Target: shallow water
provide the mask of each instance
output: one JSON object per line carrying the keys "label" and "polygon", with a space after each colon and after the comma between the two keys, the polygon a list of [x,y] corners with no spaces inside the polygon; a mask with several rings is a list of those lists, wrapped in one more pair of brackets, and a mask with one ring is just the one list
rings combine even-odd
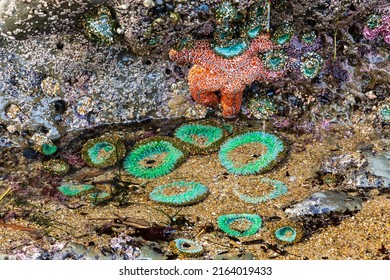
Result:
{"label": "shallow water", "polygon": [[[386,139],[372,131],[366,131],[359,128],[349,130],[333,131],[331,135],[326,131],[321,130],[312,134],[293,134],[281,130],[271,131],[265,125],[266,131],[276,134],[285,141],[288,152],[272,170],[259,175],[230,175],[218,160],[218,151],[202,155],[192,155],[171,173],[155,179],[142,179],[128,176],[122,167],[123,160],[116,166],[102,169],[73,165],[68,173],[62,176],[51,175],[42,171],[42,163],[49,157],[39,156],[30,160],[16,153],[12,161],[17,161],[19,165],[9,169],[9,174],[0,183],[2,194],[11,186],[12,191],[1,199],[1,214],[6,225],[1,228],[1,252],[23,258],[37,257],[40,251],[52,250],[53,244],[70,241],[87,247],[87,251],[100,252],[108,246],[111,239],[121,233],[131,236],[141,235],[137,224],[126,225],[125,217],[142,220],[157,231],[153,234],[142,232],[141,237],[151,239],[161,246],[160,257],[177,258],[168,245],[169,241],[175,238],[185,238],[196,240],[203,245],[204,253],[196,258],[216,258],[220,255],[236,258],[244,253],[256,259],[379,259],[387,258],[386,248],[390,241],[390,237],[386,229],[389,225],[389,193],[383,188],[360,188],[340,182],[338,176],[324,178],[320,171],[322,165],[333,155],[351,154],[360,158],[363,154],[361,147],[369,138],[373,153],[380,153],[388,144]],[[119,135],[125,142],[128,151],[141,139],[157,136],[172,136],[172,132],[179,126],[181,122],[151,122],[134,126],[108,127],[75,135],[69,135],[57,143],[60,150],[51,158],[63,159],[66,154],[78,155],[85,140],[107,133]],[[361,210],[330,215],[319,218],[314,216],[299,220],[289,217],[285,210],[314,193],[325,190],[340,191],[363,200]],[[161,205],[149,199],[149,193],[157,186],[180,180],[199,182],[208,187],[209,195],[202,201],[194,205],[179,207]],[[218,228],[217,221],[218,216],[232,213],[248,213],[260,215],[263,222],[261,229],[253,236],[238,238],[230,238]],[[76,198],[67,198],[57,192],[56,187],[64,183],[101,185],[110,184],[114,191],[111,199],[102,204],[91,203],[83,196]],[[250,204],[239,199],[234,193],[234,188],[251,196],[264,195],[272,191],[272,187],[260,181],[263,177],[284,182],[287,186],[287,193],[276,198],[259,204]],[[298,222],[304,226],[301,241],[291,245],[281,243],[273,237],[274,227],[286,221]],[[247,130],[263,130],[265,124],[255,121],[238,121],[231,123],[235,130],[228,138]],[[146,241],[136,241],[127,242],[136,248]],[[169,234],[164,234],[162,229],[171,229]],[[249,156],[254,152],[246,148]]]}

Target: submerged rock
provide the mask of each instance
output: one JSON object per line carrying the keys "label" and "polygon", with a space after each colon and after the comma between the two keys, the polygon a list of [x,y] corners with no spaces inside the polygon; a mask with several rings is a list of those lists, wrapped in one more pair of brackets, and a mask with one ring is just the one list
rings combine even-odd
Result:
{"label": "submerged rock", "polygon": [[376,156],[372,155],[368,155],[367,157],[368,165],[367,170],[372,174],[376,176],[383,177],[388,180],[390,180],[390,152],[385,152]]}
{"label": "submerged rock", "polygon": [[333,212],[340,213],[351,212],[362,209],[362,201],[360,198],[349,196],[346,193],[330,191],[322,191],[311,194],[312,195],[301,202],[284,211],[289,215],[297,217],[310,215],[314,216],[315,215],[328,214]]}

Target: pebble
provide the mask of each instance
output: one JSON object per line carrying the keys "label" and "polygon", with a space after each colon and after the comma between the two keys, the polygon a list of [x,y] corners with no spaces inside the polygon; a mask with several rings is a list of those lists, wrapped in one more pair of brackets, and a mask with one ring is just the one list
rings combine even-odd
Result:
{"label": "pebble", "polygon": [[373,100],[377,98],[377,97],[374,93],[374,91],[369,91],[364,94],[370,99]]}
{"label": "pebble", "polygon": [[151,8],[155,6],[153,5],[155,5],[153,0],[144,0],[143,3],[143,5],[147,8]]}

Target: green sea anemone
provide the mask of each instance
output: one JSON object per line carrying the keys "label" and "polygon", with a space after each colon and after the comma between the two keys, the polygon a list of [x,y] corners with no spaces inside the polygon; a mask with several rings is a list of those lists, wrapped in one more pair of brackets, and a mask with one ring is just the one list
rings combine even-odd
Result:
{"label": "green sea anemone", "polygon": [[147,179],[151,179],[163,176],[169,173],[185,159],[187,155],[186,153],[179,149],[178,145],[174,139],[167,137],[154,137],[142,142],[135,146],[125,159],[124,164],[124,168],[126,172],[136,177]]}
{"label": "green sea anemone", "polygon": [[89,194],[88,193],[87,199],[93,203],[95,204],[99,204],[108,201],[112,197],[110,193],[103,191],[96,191],[98,192],[93,192]]}
{"label": "green sea anemone", "polygon": [[270,226],[272,237],[277,243],[288,244],[293,244],[298,242],[302,240],[303,233],[304,233],[303,227],[298,223],[290,220],[282,220]]}
{"label": "green sea anemone", "polygon": [[380,120],[385,124],[389,124],[390,122],[390,104],[385,103],[379,106],[378,105],[379,116]]}
{"label": "green sea anemone", "polygon": [[231,58],[237,56],[241,54],[248,48],[249,44],[249,38],[246,38],[243,33],[245,32],[241,27],[244,23],[244,15],[231,1],[225,1],[219,4],[215,10],[215,16],[216,26],[214,31],[214,35],[213,39],[212,44],[213,51],[217,54],[226,58]]}
{"label": "green sea anemone", "polygon": [[234,44],[227,46],[214,46],[213,49],[215,53],[226,58],[231,58],[240,55],[245,52],[248,47],[248,42],[247,42],[244,40],[236,40]]}
{"label": "green sea anemone", "polygon": [[216,150],[220,145],[224,138],[224,134],[223,129],[213,125],[201,124],[185,124],[176,129],[174,136],[179,139],[188,145],[188,149],[190,153],[195,154],[204,154]]}
{"label": "green sea anemone", "polygon": [[260,228],[262,224],[262,220],[261,217],[255,214],[229,214],[225,215],[219,216],[217,221],[220,229],[230,236],[235,237],[245,237],[250,236],[257,233]]}
{"label": "green sea anemone", "polygon": [[124,143],[116,136],[102,136],[102,137],[91,139],[84,144],[82,151],[82,157],[89,166],[102,168],[113,165],[119,160],[124,157],[126,149]]}
{"label": "green sea anemone", "polygon": [[250,38],[254,38],[258,36],[261,32],[265,31],[268,32],[269,30],[269,9],[270,1],[268,0],[261,0],[263,1],[258,1],[254,4],[252,4],[249,8],[249,17],[246,24],[247,33]]}
{"label": "green sea anemone", "polygon": [[283,69],[287,63],[288,58],[283,51],[277,50],[272,50],[264,54],[263,58],[264,64],[266,68],[272,71],[279,71]]}
{"label": "green sea anemone", "polygon": [[292,38],[294,34],[294,30],[292,26],[287,22],[284,22],[278,27],[272,37],[273,42],[278,45],[283,45],[288,43]]}
{"label": "green sea anemone", "polygon": [[369,29],[375,29],[381,26],[382,24],[382,19],[380,15],[373,14],[368,16],[366,24]]}
{"label": "green sea anemone", "polygon": [[157,187],[150,193],[150,198],[155,201],[160,203],[167,204],[173,206],[182,206],[191,205],[201,201],[207,196],[209,192],[207,187],[201,184],[196,182],[191,182],[179,181]]}
{"label": "green sea anemone", "polygon": [[248,107],[249,115],[254,118],[259,119],[265,120],[274,115],[277,113],[277,107],[275,103],[270,99],[265,97],[255,96],[249,100],[247,105]]}
{"label": "green sea anemone", "polygon": [[89,192],[95,188],[95,186],[91,185],[80,184],[76,185],[72,185],[66,184],[67,185],[62,185],[58,187],[58,190],[63,194],[67,196],[78,196]]}
{"label": "green sea anemone", "polygon": [[87,36],[92,40],[99,43],[107,45],[113,44],[117,37],[116,29],[119,27],[113,16],[109,8],[105,7],[100,7],[96,12],[85,15],[82,20],[81,23]]}
{"label": "green sea anemone", "polygon": [[[277,161],[285,149],[283,142],[276,136],[272,134],[260,131],[256,131],[252,132],[248,132],[234,137],[226,141],[221,147],[219,153],[219,159],[221,163],[230,173],[240,175],[256,174],[270,169]],[[262,146],[256,149],[255,154],[250,155],[242,151],[239,156],[245,156],[246,162],[240,162],[237,157],[232,156],[232,154],[235,150],[246,147],[253,144],[259,144]],[[263,152],[258,150],[263,147],[267,150]],[[246,159],[250,158],[250,161]]]}
{"label": "green sea anemone", "polygon": [[54,154],[57,150],[58,149],[56,145],[52,142],[53,141],[43,134],[39,133],[37,133],[32,136],[31,140],[34,144],[33,145],[34,150],[44,155],[50,155]]}
{"label": "green sea anemone", "polygon": [[55,145],[44,143],[43,145],[42,143],[41,150],[42,154],[46,155],[50,155],[54,154],[57,150],[57,146]]}
{"label": "green sea anemone", "polygon": [[311,44],[316,40],[317,36],[316,32],[313,30],[305,30],[301,35],[301,41],[306,44]]}
{"label": "green sea anemone", "polygon": [[282,182],[276,180],[272,180],[267,178],[262,178],[260,181],[273,186],[274,188],[271,192],[263,196],[258,196],[256,197],[243,194],[239,192],[237,188],[233,189],[234,194],[240,198],[238,199],[240,199],[248,203],[255,204],[259,204],[269,200],[274,199],[278,197],[287,193],[287,189],[286,185]]}
{"label": "green sea anemone", "polygon": [[188,239],[180,238],[173,240],[170,244],[171,249],[172,247],[173,252],[179,255],[190,256],[196,256],[200,255],[203,251],[203,249],[202,245],[195,241]]}
{"label": "green sea anemone", "polygon": [[47,172],[61,176],[66,174],[69,170],[69,165],[65,162],[61,160],[53,159],[44,163],[43,166],[44,170]]}
{"label": "green sea anemone", "polygon": [[321,69],[323,62],[323,61],[322,57],[318,54],[313,52],[309,52],[304,56],[303,57],[300,63],[300,70],[303,76],[307,78],[311,79],[318,75]]}

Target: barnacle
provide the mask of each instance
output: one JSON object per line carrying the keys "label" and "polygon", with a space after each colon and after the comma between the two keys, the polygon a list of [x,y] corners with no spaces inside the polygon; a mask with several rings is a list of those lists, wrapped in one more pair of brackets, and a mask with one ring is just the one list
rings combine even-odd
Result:
{"label": "barnacle", "polygon": [[174,139],[167,137],[154,137],[142,142],[135,146],[125,159],[124,164],[124,168],[126,172],[136,177],[150,179],[160,177],[169,173],[186,158],[187,154],[179,148],[179,146]]}
{"label": "barnacle", "polygon": [[111,135],[113,136],[104,136],[88,140],[83,147],[82,152],[82,157],[86,163],[90,166],[95,167],[105,167],[113,165],[119,160],[123,158],[125,154],[126,149],[124,143],[117,136]]}
{"label": "barnacle", "polygon": [[[231,173],[239,175],[243,175],[254,174],[265,171],[271,168],[278,160],[285,148],[283,142],[276,136],[272,134],[260,131],[256,131],[252,132],[247,132],[234,137],[226,141],[221,147],[219,153],[219,159],[222,165]],[[266,150],[259,156],[257,151],[256,155],[243,155],[248,158],[251,157],[251,161],[242,162],[236,161],[238,160],[231,156],[233,151],[251,144],[261,144]]]}
{"label": "barnacle", "polygon": [[209,193],[208,188],[201,184],[196,182],[191,182],[179,181],[156,187],[150,194],[150,198],[155,201],[160,203],[167,204],[173,206],[182,206],[191,205],[196,203],[204,199]]}
{"label": "barnacle", "polygon": [[219,216],[217,221],[220,229],[230,236],[235,237],[245,237],[250,236],[257,233],[260,228],[262,224],[262,220],[260,216],[256,214],[229,214],[225,215]]}

